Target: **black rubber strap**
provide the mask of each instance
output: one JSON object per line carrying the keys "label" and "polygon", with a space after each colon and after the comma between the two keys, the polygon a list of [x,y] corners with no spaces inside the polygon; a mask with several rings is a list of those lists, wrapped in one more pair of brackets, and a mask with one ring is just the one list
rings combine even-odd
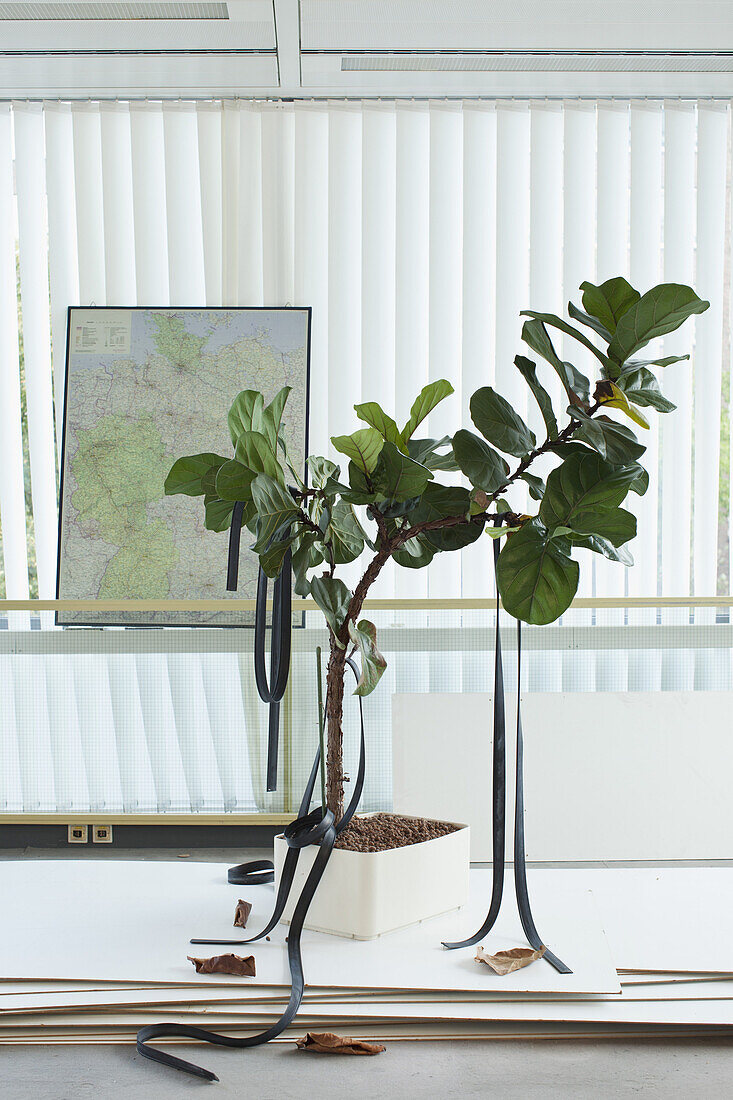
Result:
{"label": "black rubber strap", "polygon": [[[517,619],[517,711],[516,750],[516,782],[514,840],[514,870],[516,897],[522,926],[528,941],[535,950],[544,945],[535,926],[531,910],[527,882],[525,841],[523,780],[523,733],[521,715],[521,621]],[[570,968],[559,959],[547,946],[543,958],[561,974],[572,974]]]}
{"label": "black rubber strap", "polygon": [[248,861],[244,864],[229,868],[227,876],[229,884],[248,886],[273,883],[274,879],[274,872],[272,862],[267,859]]}
{"label": "black rubber strap", "polygon": [[[158,1038],[185,1037],[227,1047],[245,1048],[263,1044],[278,1036],[294,1019],[300,1006],[305,987],[300,941],[303,927],[309,907],[326,867],[338,835],[345,829],[355,813],[362,793],[365,774],[365,736],[362,701],[359,696],[360,724],[360,749],[359,764],[353,793],[347,808],[339,822],[335,824],[332,812],[321,806],[308,813],[320,765],[320,746],[317,753],[302,799],[298,818],[283,831],[288,846],[273,913],[265,928],[249,939],[232,941],[191,939],[193,944],[247,944],[261,939],[275,927],[283,913],[293,883],[300,851],[309,845],[318,845],[318,852],[295,907],[290,923],[288,938],[288,958],[291,980],[291,993],[285,1011],[266,1031],[248,1037],[231,1037],[198,1027],[169,1023],[151,1025],[140,1030],[137,1037],[137,1050],[143,1057],[210,1081],[219,1080],[214,1073],[178,1057],[146,1045],[150,1040]],[[232,869],[243,877],[271,872],[272,864],[268,861],[258,860]],[[354,661],[347,657],[347,662],[358,683],[360,672]]]}
{"label": "black rubber strap", "polygon": [[[484,922],[474,935],[464,940],[455,942],[444,942],[443,946],[449,949],[458,949],[474,945],[491,930],[499,914],[503,892],[505,864],[506,769],[506,732],[504,686],[500,632],[500,599],[497,583],[494,665],[493,735],[492,829],[493,849],[491,902]],[[493,546],[495,571],[498,561],[500,540],[494,539]]]}
{"label": "black rubber strap", "polygon": [[[268,579],[263,570],[259,569],[256,601],[254,651],[255,677],[258,693],[263,702],[269,704],[268,723],[268,746],[266,780],[266,791],[271,792],[277,790],[277,777],[280,717],[280,703],[286,689],[289,673],[291,649],[292,566],[290,549],[283,559],[281,571],[275,581],[273,589],[272,632],[270,648],[270,675],[269,684],[265,668],[265,647],[267,616]],[[237,591],[242,518],[244,507],[243,502],[235,502],[230,529],[227,574],[227,591]]]}
{"label": "black rubber strap", "polygon": [[[474,935],[460,942],[447,942],[442,945],[450,949],[472,946],[487,935],[495,923],[500,911],[504,884],[506,787],[506,736],[505,699],[499,622],[500,599],[497,579],[495,653],[494,702],[493,789],[493,877],[491,902],[485,921]],[[537,950],[543,945],[532,916],[527,883],[524,816],[523,773],[523,733],[521,717],[521,622],[517,619],[517,725],[514,842],[514,873],[517,904],[523,929],[531,946]],[[547,947],[542,957],[560,973],[569,974],[573,972]],[[497,571],[500,539],[494,539],[494,566]]]}
{"label": "black rubber strap", "polygon": [[230,527],[227,569],[227,582],[226,589],[233,592],[237,591],[240,547],[242,520],[244,509],[244,503],[240,501],[234,504]]}

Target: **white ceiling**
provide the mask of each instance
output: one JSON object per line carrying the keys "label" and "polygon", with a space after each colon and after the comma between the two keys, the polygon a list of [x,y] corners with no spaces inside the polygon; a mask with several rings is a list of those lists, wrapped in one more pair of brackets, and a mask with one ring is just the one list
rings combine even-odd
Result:
{"label": "white ceiling", "polygon": [[109,4],[101,0],[27,0],[0,2],[0,97],[152,95],[232,95],[288,97],[494,95],[733,95],[733,0],[545,0],[173,0],[133,0]]}

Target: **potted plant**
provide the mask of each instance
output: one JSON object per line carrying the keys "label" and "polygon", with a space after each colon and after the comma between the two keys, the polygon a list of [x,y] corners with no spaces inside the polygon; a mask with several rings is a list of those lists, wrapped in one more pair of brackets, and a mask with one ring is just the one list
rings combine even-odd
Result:
{"label": "potted plant", "polygon": [[[424,386],[402,427],[374,401],[354,406],[365,427],[330,440],[344,463],[317,456],[308,457],[308,485],[290,460],[282,428],[288,390],[282,390],[267,404],[259,391],[243,391],[235,399],[228,417],[235,457],[207,454],[182,457],[171,468],[165,492],[204,496],[207,529],[222,531],[230,525],[235,502],[244,502],[242,521],[256,538],[253,548],[267,577],[276,577],[290,552],[297,594],[312,597],[324,615],[330,636],[326,684],[326,802],[338,822],[344,808],[342,721],[347,655],[358,651],[361,672],[355,693],[365,697],[375,688],[387,665],[378,648],[376,627],[360,614],[370,589],[389,560],[411,569],[426,568],[436,554],[457,551],[483,537],[506,538],[496,566],[498,586],[505,611],[528,624],[551,624],[569,607],[578,586],[579,566],[572,553],[579,546],[626,565],[633,563],[625,545],[636,535],[636,518],[621,506],[628,493],[646,493],[650,476],[639,461],[646,448],[616,413],[643,429],[649,427],[642,408],[668,413],[675,407],[663,396],[654,370],[690,356],[634,358],[649,342],[677,329],[687,318],[709,308],[690,288],[675,284],[660,284],[642,295],[620,276],[600,284],[582,283],[582,309],[569,302],[568,314],[581,328],[553,315],[526,310],[521,339],[559,376],[567,403],[561,424],[533,360],[519,354],[514,361],[539,408],[547,435],[541,442],[508,401],[488,385],[476,390],[469,402],[474,431],[463,429],[441,439],[421,437],[417,431],[436,405],[454,392],[446,379]],[[405,821],[359,818],[364,831],[395,832],[395,846],[377,853],[346,848],[353,825],[342,836],[309,913],[309,926],[360,936],[415,921],[466,901],[469,829],[448,823],[436,838],[400,846]],[[556,352],[550,331],[556,329],[587,351],[595,370],[595,382]],[[368,553],[367,567],[352,591],[338,575],[339,567]],[[521,480],[538,506],[533,516],[511,506],[511,489]],[[531,467],[542,455],[557,463],[544,481]],[[353,913],[345,904],[347,896],[357,900]],[[348,890],[340,887],[341,876],[349,876]]]}

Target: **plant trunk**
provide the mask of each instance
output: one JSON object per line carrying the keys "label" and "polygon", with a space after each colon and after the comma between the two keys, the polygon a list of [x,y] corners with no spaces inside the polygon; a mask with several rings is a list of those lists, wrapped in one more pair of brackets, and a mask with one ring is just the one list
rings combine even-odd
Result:
{"label": "plant trunk", "polygon": [[339,647],[332,636],[327,673],[327,695],[326,708],[327,742],[326,764],[327,770],[327,806],[332,811],[337,823],[343,815],[344,801],[343,743],[342,723],[346,650]]}

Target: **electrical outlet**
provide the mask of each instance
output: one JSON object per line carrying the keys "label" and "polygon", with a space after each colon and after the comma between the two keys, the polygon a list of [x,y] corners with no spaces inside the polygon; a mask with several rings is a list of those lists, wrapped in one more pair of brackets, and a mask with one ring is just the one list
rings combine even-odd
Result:
{"label": "electrical outlet", "polygon": [[68,832],[67,839],[69,844],[86,844],[88,841],[88,827],[85,823],[80,825],[68,825]]}
{"label": "electrical outlet", "polygon": [[112,825],[94,825],[92,828],[92,840],[94,844],[103,843],[112,843],[113,839]]}

